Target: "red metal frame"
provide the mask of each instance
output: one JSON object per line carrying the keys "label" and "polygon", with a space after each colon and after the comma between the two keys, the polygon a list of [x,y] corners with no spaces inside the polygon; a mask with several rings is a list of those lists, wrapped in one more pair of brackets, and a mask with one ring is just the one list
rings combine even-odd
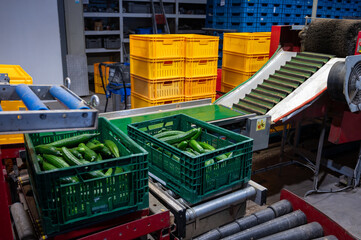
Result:
{"label": "red metal frame", "polygon": [[356,240],[356,238],[352,236],[343,228],[337,223],[328,217],[328,216],[321,212],[313,206],[308,203],[304,200],[293,193],[285,189],[282,189],[280,199],[286,199],[292,203],[293,210],[300,210],[306,214],[308,222],[319,222],[322,226],[324,231],[324,235],[332,235],[336,236],[340,240]]}
{"label": "red metal frame", "polygon": [[0,145],[0,149],[1,153],[0,155],[0,159],[12,159],[19,158],[19,151],[25,150],[24,144],[10,144],[8,145]]}
{"label": "red metal frame", "polygon": [[269,57],[271,58],[273,55],[277,50],[280,45],[284,50],[289,51],[299,52],[301,44],[300,45],[300,40],[298,36],[299,30],[292,30],[291,31],[292,27],[288,25],[278,26],[280,25],[273,25],[271,31],[271,39]]}
{"label": "red metal frame", "polygon": [[359,125],[361,121],[361,112],[353,113],[347,110],[338,116],[335,116],[332,121],[332,125],[331,126],[329,135],[328,140],[329,141],[335,144],[339,144],[357,141],[361,140],[361,128],[359,127],[354,127]]}
{"label": "red metal frame", "polygon": [[1,152],[1,148],[0,151],[0,224],[0,239],[3,240],[11,240],[13,239],[12,228],[10,217],[8,197],[5,178],[3,173],[4,169],[2,163]]}

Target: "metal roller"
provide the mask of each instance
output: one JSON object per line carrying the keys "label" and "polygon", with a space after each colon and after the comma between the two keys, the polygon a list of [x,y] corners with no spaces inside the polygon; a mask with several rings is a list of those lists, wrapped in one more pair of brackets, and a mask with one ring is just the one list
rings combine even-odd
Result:
{"label": "metal roller", "polygon": [[304,225],[275,234],[259,239],[260,240],[309,240],[314,238],[321,237],[323,234],[323,230],[322,226],[318,223],[317,222],[313,222],[308,224]]}
{"label": "metal roller", "polygon": [[52,86],[49,91],[51,95],[57,99],[70,109],[90,109],[89,107],[85,105],[83,101],[77,98],[70,93],[68,92],[64,89],[58,86]]}
{"label": "metal roller", "polygon": [[328,235],[330,236],[326,236],[318,238],[312,239],[315,240],[338,240],[338,238],[333,235]]}
{"label": "metal roller", "polygon": [[18,202],[11,205],[10,210],[12,217],[13,217],[16,231],[20,240],[31,240],[36,239],[34,230],[31,221],[22,204]]}
{"label": "metal roller", "polygon": [[248,186],[250,187],[245,188],[240,191],[235,192],[207,202],[203,204],[198,205],[186,211],[186,221],[188,222],[196,219],[197,218],[201,218],[205,216],[222,210],[232,205],[240,203],[245,201],[256,195],[256,191],[254,187]]}
{"label": "metal roller", "polygon": [[296,227],[307,223],[306,215],[302,211],[298,210],[288,214],[272,220],[256,226],[222,239],[227,240],[241,240],[258,239],[264,237]]}
{"label": "metal roller", "polygon": [[25,84],[21,84],[16,86],[15,90],[18,95],[28,109],[29,110],[49,110],[42,102],[37,96],[29,87],[29,86]]}
{"label": "metal roller", "polygon": [[270,206],[266,209],[260,211],[253,214],[236,220],[236,221],[221,227],[217,229],[215,229],[196,238],[193,240],[216,240],[232,235],[236,233],[263,223],[271,220],[277,217],[282,216],[292,211],[292,206],[290,202],[286,200],[282,200],[275,203]]}

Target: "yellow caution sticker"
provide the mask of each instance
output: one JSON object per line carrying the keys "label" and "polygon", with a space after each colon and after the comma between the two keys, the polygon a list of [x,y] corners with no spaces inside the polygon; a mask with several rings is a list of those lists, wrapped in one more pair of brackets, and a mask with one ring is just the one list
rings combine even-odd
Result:
{"label": "yellow caution sticker", "polygon": [[264,119],[258,119],[257,122],[257,126],[256,131],[264,130],[266,127],[266,118],[262,118]]}

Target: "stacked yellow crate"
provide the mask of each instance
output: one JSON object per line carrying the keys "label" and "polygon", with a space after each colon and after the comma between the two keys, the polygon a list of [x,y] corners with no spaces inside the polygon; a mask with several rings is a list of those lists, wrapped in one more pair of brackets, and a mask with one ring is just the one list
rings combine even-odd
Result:
{"label": "stacked yellow crate", "polygon": [[[99,63],[96,63],[92,66],[94,66],[94,81],[95,93],[105,94],[105,93],[104,89],[107,86],[108,82],[109,72],[109,67],[102,66],[101,69],[102,69],[102,73],[104,84],[104,88],[103,87],[103,84],[100,75],[99,67]],[[102,62],[106,64],[112,64],[116,62],[114,62]]]}
{"label": "stacked yellow crate", "polygon": [[185,63],[184,56],[184,38],[178,35],[167,35],[154,34],[150,35],[130,35],[130,62],[131,84],[131,100],[132,108],[146,107],[172,103],[182,102],[184,91],[184,67]]}
{"label": "stacked yellow crate", "polygon": [[217,37],[193,34],[178,35],[184,37],[185,45],[185,70],[184,101],[189,101],[207,98],[212,98],[213,102],[215,100],[216,92],[217,66],[219,37]]}
{"label": "stacked yellow crate", "polygon": [[240,84],[246,81],[268,61],[271,33],[269,32],[256,32],[254,33],[224,33],[223,46],[222,71],[222,92],[228,92]]}
{"label": "stacked yellow crate", "polygon": [[[9,78],[10,78],[10,84],[33,84],[32,77],[28,74],[18,65],[4,65],[0,64],[0,73],[7,73]],[[22,111],[26,110],[26,106],[24,105],[22,101],[1,101],[1,106],[4,112],[5,111]],[[23,134],[11,134],[9,135],[0,135],[0,145],[13,144],[23,143],[24,141]]]}

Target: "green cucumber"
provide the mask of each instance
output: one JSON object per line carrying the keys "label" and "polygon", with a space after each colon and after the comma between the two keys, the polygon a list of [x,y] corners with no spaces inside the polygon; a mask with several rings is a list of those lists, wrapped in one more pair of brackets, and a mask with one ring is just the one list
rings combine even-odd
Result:
{"label": "green cucumber", "polygon": [[44,145],[40,145],[35,147],[36,152],[43,154],[48,154],[52,155],[61,156],[61,152],[56,148],[53,146]]}
{"label": "green cucumber", "polygon": [[111,169],[110,167],[105,173],[104,175],[107,176],[111,176],[113,171],[112,167]]}
{"label": "green cucumber", "polygon": [[182,142],[182,141],[190,139],[191,137],[195,135],[198,131],[197,129],[192,129],[182,134],[180,134],[163,138],[161,139],[160,140],[169,144],[172,144]]}
{"label": "green cucumber", "polygon": [[119,167],[116,167],[115,173],[113,174],[116,174],[124,172],[123,168]]}
{"label": "green cucumber", "polygon": [[56,155],[43,154],[43,156],[46,160],[49,163],[54,166],[58,168],[62,168],[69,167],[70,165],[64,161],[65,160],[61,157],[55,156]]}
{"label": "green cucumber", "polygon": [[114,142],[110,140],[105,140],[104,143],[110,150],[115,157],[118,158],[120,157],[119,149],[118,148]]}
{"label": "green cucumber", "polygon": [[97,155],[94,151],[87,147],[84,143],[80,143],[77,150],[83,154],[85,159],[89,161],[95,161],[97,159]]}
{"label": "green cucumber", "polygon": [[93,134],[84,134],[78,135],[60,140],[48,144],[46,145],[57,147],[72,147],[76,146],[81,143],[86,142],[87,142],[91,139],[99,135],[101,133],[95,133]]}
{"label": "green cucumber", "polygon": [[[95,170],[97,171],[93,171],[86,174],[91,178],[94,178],[105,177],[105,174],[99,170]],[[84,160],[79,160],[84,164],[88,164],[91,162]]]}
{"label": "green cucumber", "polygon": [[187,141],[183,141],[176,145],[177,148],[181,150],[185,150],[188,145],[188,142]]}
{"label": "green cucumber", "polygon": [[214,158],[218,161],[220,161],[228,158],[226,154],[221,154],[223,155],[220,155]]}
{"label": "green cucumber", "polygon": [[211,159],[206,161],[205,162],[205,166],[208,166],[215,163],[214,160],[215,159]]}
{"label": "green cucumber", "polygon": [[158,138],[162,138],[176,135],[180,134],[184,134],[184,132],[183,131],[173,130],[171,131],[162,132],[154,135],[153,136],[153,137]]}
{"label": "green cucumber", "polygon": [[202,148],[207,149],[212,151],[216,150],[214,147],[204,142],[198,142],[198,143]]}
{"label": "green cucumber", "polygon": [[63,157],[66,162],[71,166],[80,165],[82,164],[81,161],[74,156],[66,147],[64,147],[60,148],[62,149]]}
{"label": "green cucumber", "polygon": [[103,160],[103,159],[100,153],[98,153],[97,156],[97,161],[99,161]]}
{"label": "green cucumber", "polygon": [[41,163],[43,161],[44,161],[43,157],[39,154],[35,157],[37,157],[37,161]]}
{"label": "green cucumber", "polygon": [[199,136],[200,136],[202,132],[202,128],[198,128],[198,132],[192,137],[191,136],[191,140],[197,140]]}
{"label": "green cucumber", "polygon": [[105,145],[101,143],[97,144],[96,144],[92,142],[89,142],[85,145],[88,146],[91,150],[96,151],[100,151],[104,146]]}
{"label": "green cucumber", "polygon": [[203,153],[204,151],[204,150],[201,146],[196,140],[190,140],[189,145],[192,149],[199,153]]}
{"label": "green cucumber", "polygon": [[[108,158],[112,157],[112,153],[108,147],[103,144],[103,147],[97,152],[100,152],[103,157]],[[94,139],[90,141],[92,142],[92,143],[96,145],[102,144],[101,142],[95,139]]]}
{"label": "green cucumber", "polygon": [[[47,162],[43,161],[41,161],[41,164],[44,171],[46,171],[57,170],[58,168],[51,164]],[[72,183],[79,182],[78,178],[76,177],[64,177],[66,178],[61,178],[61,181],[65,183]]]}
{"label": "green cucumber", "polygon": [[70,148],[72,149],[68,149],[76,158],[81,159],[83,158],[82,154],[75,149],[76,148]]}

